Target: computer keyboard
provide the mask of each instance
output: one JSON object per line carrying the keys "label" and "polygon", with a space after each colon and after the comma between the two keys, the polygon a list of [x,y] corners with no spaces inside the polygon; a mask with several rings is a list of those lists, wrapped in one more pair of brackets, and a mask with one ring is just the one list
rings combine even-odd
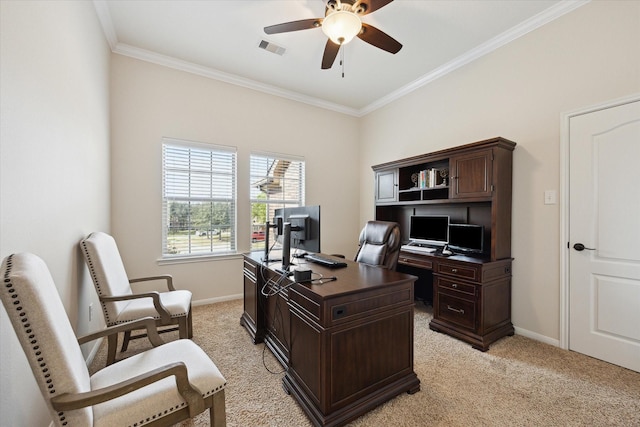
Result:
{"label": "computer keyboard", "polygon": [[425,247],[413,245],[402,245],[401,248],[402,251],[405,251],[417,253],[432,253],[436,251],[436,249],[431,247]]}
{"label": "computer keyboard", "polygon": [[305,257],[306,260],[322,265],[327,267],[334,268],[346,267],[348,263],[341,261],[329,257],[317,254],[307,254]]}

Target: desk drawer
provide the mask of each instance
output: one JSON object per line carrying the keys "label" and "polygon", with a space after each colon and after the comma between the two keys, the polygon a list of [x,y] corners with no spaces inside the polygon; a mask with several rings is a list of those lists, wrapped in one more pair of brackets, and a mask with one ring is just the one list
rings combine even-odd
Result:
{"label": "desk drawer", "polygon": [[244,263],[243,270],[244,276],[255,282],[257,281],[257,266],[245,260]]}
{"label": "desk drawer", "polygon": [[421,257],[420,255],[410,255],[405,252],[401,252],[399,256],[398,262],[405,265],[413,266],[428,269],[433,269],[433,264],[432,260],[425,257]]}
{"label": "desk drawer", "polygon": [[438,292],[445,291],[453,291],[457,293],[460,293],[475,297],[476,295],[476,286],[472,284],[462,283],[459,281],[452,280],[441,277],[436,277],[437,282]]}
{"label": "desk drawer", "polygon": [[435,310],[434,317],[443,321],[458,325],[469,330],[476,330],[476,303],[472,301],[441,293],[438,293],[435,305]]}
{"label": "desk drawer", "polygon": [[480,267],[468,264],[462,265],[445,261],[442,261],[437,264],[437,272],[443,274],[451,275],[475,281],[480,281]]}

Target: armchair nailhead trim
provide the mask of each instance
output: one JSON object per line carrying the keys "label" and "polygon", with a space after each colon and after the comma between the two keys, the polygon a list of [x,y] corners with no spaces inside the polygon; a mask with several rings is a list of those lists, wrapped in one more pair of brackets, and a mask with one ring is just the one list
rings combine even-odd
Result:
{"label": "armchair nailhead trim", "polygon": [[[99,296],[103,296],[103,292],[100,285],[90,254],[85,241],[82,241],[81,243],[92,279],[95,285],[97,292]],[[104,302],[101,302],[102,309],[105,316],[105,323],[109,326],[114,324],[109,317],[108,311],[106,310],[106,306]]]}
{"label": "armchair nailhead trim", "polygon": [[168,409],[163,412],[148,417],[130,425],[128,426],[131,427],[138,427],[148,423],[156,419],[164,416],[169,413],[176,411],[183,407],[187,406],[186,403],[182,403],[182,404]]}
{"label": "armchair nailhead trim", "polygon": [[[187,316],[187,315],[186,311],[185,313],[179,313],[173,314],[172,313],[171,318],[179,318]],[[130,321],[132,320],[120,320],[118,321],[114,322],[110,325],[113,325],[132,322]],[[160,320],[161,318],[158,314],[153,317],[156,320]],[[170,326],[168,325],[159,325],[162,326]]]}
{"label": "armchair nailhead trim", "polygon": [[227,384],[226,381],[225,383],[218,387],[204,394],[203,395],[204,398],[208,397],[212,395],[225,388]]}
{"label": "armchair nailhead trim", "polygon": [[[130,425],[129,427],[138,427],[150,422],[156,419],[164,416],[170,413],[178,410],[187,406],[189,406],[184,402],[177,406],[166,409],[162,412],[148,417],[135,423]],[[226,382],[218,387],[203,394],[203,398],[206,398],[225,388],[227,384]]]}
{"label": "armchair nailhead trim", "polygon": [[[7,258],[7,268],[5,273],[4,282],[6,291],[10,294],[16,309],[23,325],[23,332],[28,339],[34,353],[36,359],[41,369],[41,372],[47,384],[47,388],[50,395],[54,395],[56,392],[55,386],[48,370],[46,361],[40,349],[36,335],[31,328],[27,314],[21,304],[19,296],[14,285],[11,281],[10,276],[13,264],[13,254]],[[58,416],[60,423],[64,426],[68,425],[65,419],[64,412],[59,412]]]}

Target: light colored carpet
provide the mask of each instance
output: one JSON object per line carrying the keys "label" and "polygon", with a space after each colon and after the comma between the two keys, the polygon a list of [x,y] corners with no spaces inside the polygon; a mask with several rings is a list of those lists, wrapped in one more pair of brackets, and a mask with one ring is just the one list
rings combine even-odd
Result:
{"label": "light colored carpet", "polygon": [[[485,353],[472,349],[468,344],[430,330],[427,325],[432,316],[431,308],[417,302],[415,313],[415,334],[414,369],[421,382],[421,391],[413,395],[403,394],[382,405],[349,424],[353,427],[378,426],[640,426],[640,374],[582,355],[564,350],[516,335],[499,340]],[[312,426],[292,396],[285,394],[281,385],[283,374],[281,367],[263,344],[253,345],[246,331],[239,322],[244,307],[241,299],[212,305],[194,307],[194,341],[208,353],[228,381],[226,392],[227,426],[232,427],[263,426]],[[104,365],[107,347],[104,343],[90,367],[92,372]],[[125,356],[149,348],[147,340],[135,340]],[[181,426],[208,426],[208,412]],[[177,338],[177,333],[162,334],[165,341]]]}

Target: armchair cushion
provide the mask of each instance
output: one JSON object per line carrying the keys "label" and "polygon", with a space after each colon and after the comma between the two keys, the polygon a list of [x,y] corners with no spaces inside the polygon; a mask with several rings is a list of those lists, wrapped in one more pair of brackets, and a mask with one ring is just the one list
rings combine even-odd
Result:
{"label": "armchair cushion", "polygon": [[[123,306],[119,311],[117,319],[112,319],[111,324],[115,324],[127,322],[149,316],[160,319],[160,316],[153,306],[151,298],[138,298],[120,302]],[[165,307],[172,317],[183,317],[189,315],[192,292],[185,290],[175,290],[177,291],[163,292],[160,293],[160,299],[163,306]]]}
{"label": "armchair cushion", "polygon": [[[91,389],[104,388],[174,362],[178,358],[186,364],[190,384],[201,392],[204,399],[225,388],[226,381],[215,365],[202,349],[190,340],[177,340],[127,358],[113,365],[108,366],[97,372],[91,378]],[[179,410],[186,406],[186,402],[177,391],[175,377],[168,377],[149,385],[104,403],[93,406],[94,426],[104,426],[131,425],[136,416],[139,418],[136,425],[140,426],[173,411]]]}

